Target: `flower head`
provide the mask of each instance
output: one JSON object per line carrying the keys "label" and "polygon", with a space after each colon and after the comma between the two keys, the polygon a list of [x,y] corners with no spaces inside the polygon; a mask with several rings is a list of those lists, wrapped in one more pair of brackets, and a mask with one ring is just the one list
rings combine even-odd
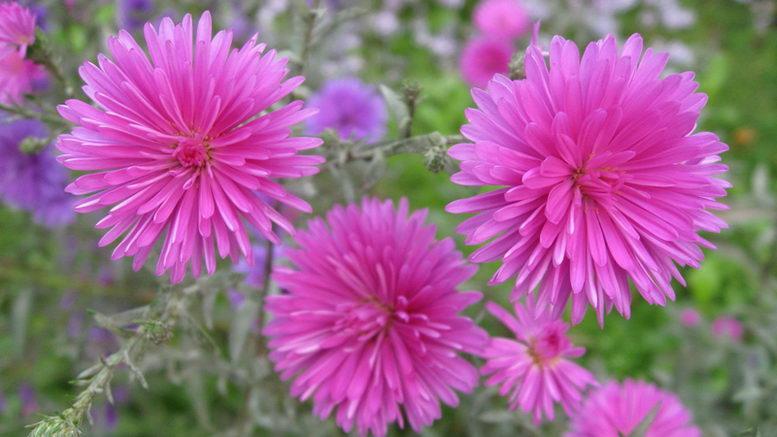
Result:
{"label": "flower head", "polygon": [[465,81],[474,86],[485,86],[492,77],[496,74],[504,74],[508,73],[510,61],[514,51],[512,44],[507,41],[493,38],[483,37],[479,37],[469,41],[463,49],[460,60],[460,65],[461,73]]}
{"label": "flower head", "polygon": [[25,58],[23,54],[8,46],[0,46],[0,103],[5,104],[19,104],[25,95],[44,87],[47,77],[44,68]]}
{"label": "flower head", "polygon": [[474,274],[475,269],[465,263],[451,239],[435,240],[435,227],[424,224],[426,211],[418,211],[408,216],[408,202],[403,199],[396,210],[392,202],[365,198],[360,205],[337,206],[328,213],[325,221],[319,218],[312,220],[308,230],[297,234],[298,249],[288,249],[284,252],[295,268],[275,267],[274,278],[289,294],[268,297],[267,308],[274,318],[265,330],[276,369],[284,380],[293,379],[291,393],[302,400],[313,399],[314,412],[323,419],[334,413],[337,424],[347,432],[354,429],[360,434],[386,435],[389,423],[396,422],[403,428],[406,419],[416,433],[441,416],[440,402],[453,406],[458,403],[457,391],[470,392],[478,382],[477,370],[458,353],[478,353],[487,340],[486,333],[459,312],[480,299],[479,292],[459,292],[455,288]]}
{"label": "flower head", "polygon": [[700,429],[692,424],[691,413],[685,408],[674,394],[661,390],[653,385],[642,381],[626,380],[621,384],[611,382],[592,393],[572,420],[571,427],[565,437],[618,437],[637,436],[632,433],[640,429],[645,431],[640,436],[651,437],[701,437]]}
{"label": "flower head", "polygon": [[8,122],[0,122],[0,153],[3,157],[0,161],[0,199],[12,206],[32,213],[34,220],[40,224],[50,227],[58,227],[71,223],[74,217],[71,199],[64,191],[68,179],[67,171],[58,165],[50,147],[34,153],[23,152],[20,148],[22,141],[28,138],[41,139],[48,137],[48,132],[43,124],[35,120],[19,120]]}
{"label": "flower head", "polygon": [[21,410],[22,416],[26,417],[36,413],[40,408],[38,402],[37,392],[34,387],[27,382],[23,382],[18,389],[18,393],[21,404]]}
{"label": "flower head", "polygon": [[23,56],[26,52],[26,48],[35,41],[35,15],[27,8],[14,1],[0,3],[0,45],[8,45],[18,49]]}
{"label": "flower head", "polygon": [[252,38],[239,49],[231,49],[231,33],[223,30],[212,37],[210,13],[205,12],[194,30],[189,14],[178,25],[165,17],[157,29],[147,23],[143,29],[150,59],[126,30],[107,41],[111,57],[98,55],[98,66],[88,62],[79,69],[87,93],[96,103],[96,107],[75,99],[58,108],[62,116],[78,126],[58,140],[62,163],[71,169],[89,172],[68,186],[70,194],[92,194],[76,203],[76,212],[85,213],[111,207],[96,227],[109,230],[98,244],[105,246],[123,236],[112,257],[134,256],[133,268],[139,269],[158,241],[162,241],[156,268],[158,276],[172,268],[171,281],[181,282],[189,264],[195,277],[201,273],[203,261],[209,275],[216,269],[216,249],[220,257],[254,259],[247,229],[249,224],[273,242],[279,242],[272,223],[291,233],[293,225],[275,210],[274,201],[308,212],[310,205],[285,190],[275,178],[297,178],[313,174],[324,158],[297,153],[320,145],[320,139],[291,136],[291,126],[315,112],[298,101],[275,109],[270,109],[302,82],[301,76],[286,80],[286,59],[276,57],[274,50],[263,54],[265,46]]}
{"label": "flower head", "polygon": [[727,338],[735,342],[741,341],[744,333],[744,328],[741,322],[735,318],[730,316],[720,316],[713,321],[711,329],[714,336],[721,338]]}
{"label": "flower head", "polygon": [[474,11],[473,20],[476,27],[483,34],[494,38],[511,40],[521,36],[529,30],[530,26],[530,18],[525,9],[518,0],[482,0],[477,6]]}
{"label": "flower head", "polygon": [[568,325],[561,320],[551,318],[545,313],[538,313],[531,302],[526,306],[515,302],[515,317],[499,306],[489,302],[486,308],[516,335],[516,339],[494,338],[482,354],[487,361],[481,370],[483,374],[490,375],[485,385],[500,385],[500,394],[509,397],[510,408],[515,410],[519,407],[524,411],[532,414],[535,422],[540,422],[544,414],[551,421],[554,417],[554,403],[560,403],[569,415],[578,407],[582,397],[581,393],[587,386],[596,384],[595,377],[588,371],[568,359],[583,356],[585,350],[572,344],[567,335]]}
{"label": "flower head", "polygon": [[701,322],[702,318],[700,313],[696,309],[692,308],[684,308],[680,313],[680,321],[683,326],[688,327],[693,327],[698,326]]}
{"label": "flower head", "polygon": [[708,210],[725,208],[715,199],[725,195],[729,184],[716,176],[727,170],[717,155],[728,148],[710,132],[693,133],[707,96],[695,91],[698,85],[690,72],[660,76],[668,57],[648,49],[643,54],[641,37],[633,35],[619,51],[613,36],[589,44],[581,57],[575,43],[556,36],[551,43],[549,68],[536,44],[527,49],[525,60],[526,79],[514,81],[498,75],[485,90],[474,89],[472,93],[478,108],[467,111],[468,124],[461,131],[472,142],[453,146],[448,154],[461,161],[461,171],[451,178],[456,184],[476,186],[495,186],[499,188],[448,204],[449,213],[477,213],[459,227],[470,245],[488,242],[470,257],[477,262],[502,261],[491,282],[499,283],[515,277],[514,297],[537,292],[538,306],[560,314],[571,298],[573,323],[579,323],[590,304],[600,321],[613,306],[624,316],[629,318],[631,298],[629,280],[648,303],[664,305],[667,299],[674,299],[671,278],[684,283],[677,266],[698,267],[703,257],[701,247],[715,247],[699,235],[699,231],[718,232],[727,225]]}
{"label": "flower head", "polygon": [[382,98],[373,87],[356,78],[347,78],[327,81],[318,92],[311,97],[308,102],[309,106],[321,110],[307,121],[307,131],[311,134],[319,134],[327,129],[333,129],[341,139],[361,140],[372,142],[380,140],[385,132],[387,120],[387,111]]}

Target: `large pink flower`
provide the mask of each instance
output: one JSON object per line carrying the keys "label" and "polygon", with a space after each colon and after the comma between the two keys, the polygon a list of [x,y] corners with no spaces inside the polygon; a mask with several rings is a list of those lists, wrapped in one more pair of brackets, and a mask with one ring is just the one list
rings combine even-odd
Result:
{"label": "large pink flower", "polygon": [[35,41],[35,16],[29,9],[22,6],[16,2],[4,2],[0,4],[0,44],[14,46],[19,49],[20,53],[24,56],[27,47]]}
{"label": "large pink flower", "polygon": [[516,339],[494,337],[482,355],[488,360],[481,370],[483,374],[490,375],[485,385],[499,385],[501,396],[508,396],[510,408],[515,410],[519,407],[524,411],[532,414],[535,422],[540,422],[544,414],[550,420],[554,420],[554,404],[559,402],[569,415],[578,407],[582,398],[581,392],[588,386],[597,384],[595,378],[589,371],[569,360],[583,355],[585,350],[572,344],[566,334],[569,327],[562,320],[549,317],[547,313],[539,313],[531,302],[526,306],[516,302],[514,305],[515,317],[496,304],[489,302],[487,306],[488,311],[508,327],[515,334]]}
{"label": "large pink flower", "polygon": [[[625,437],[637,435],[647,437],[701,437],[701,430],[693,425],[691,413],[685,408],[674,394],[659,389],[651,384],[641,381],[626,380],[621,384],[610,382],[590,395],[572,421],[570,430],[565,437]],[[643,432],[639,434],[632,434],[639,430]]]}
{"label": "large pink flower", "polygon": [[308,230],[297,234],[298,249],[284,251],[296,268],[277,267],[273,277],[288,293],[267,298],[267,309],[274,317],[264,332],[270,337],[271,357],[284,380],[293,379],[291,393],[302,400],[313,399],[315,413],[323,419],[334,412],[337,424],[346,431],[356,429],[360,435],[386,435],[389,423],[396,422],[403,428],[406,419],[417,432],[441,416],[440,401],[453,407],[458,403],[457,391],[469,392],[477,385],[477,369],[460,356],[461,352],[478,353],[487,341],[487,334],[459,312],[482,298],[479,292],[459,292],[455,288],[474,274],[476,268],[465,263],[451,239],[436,241],[434,226],[424,224],[426,210],[408,216],[408,202],[403,199],[395,211],[391,201],[365,199],[360,206],[335,207],[327,215],[326,221],[319,218],[312,220]]}
{"label": "large pink flower", "polygon": [[144,32],[150,58],[125,30],[107,42],[112,58],[98,56],[99,66],[86,62],[79,71],[86,84],[84,90],[98,106],[71,99],[58,109],[61,115],[78,126],[71,133],[58,138],[61,163],[74,170],[92,172],[75,180],[67,189],[74,194],[94,193],[78,202],[75,210],[84,213],[111,207],[96,227],[109,230],[99,242],[102,247],[123,236],[112,257],[134,256],[133,268],[139,269],[160,239],[162,243],[155,269],[158,275],[172,268],[172,282],[182,281],[189,263],[195,276],[200,274],[202,261],[209,274],[216,269],[215,251],[222,257],[253,259],[246,225],[254,226],[264,237],[279,243],[272,224],[292,233],[292,224],[274,209],[274,200],[310,212],[309,204],[287,192],[274,178],[298,178],[316,173],[321,156],[298,155],[299,151],[320,146],[320,139],[291,136],[291,126],[314,113],[298,101],[270,110],[304,80],[300,76],[286,80],[286,59],[276,57],[274,50],[262,55],[264,44],[256,45],[256,36],[239,49],[231,49],[232,33],[224,30],[212,37],[210,13],[205,12],[199,21],[194,38],[192,18],[188,15],[177,25],[166,17],[158,29],[147,23]]}
{"label": "large pink flower", "polygon": [[537,291],[539,306],[560,315],[571,296],[573,323],[580,322],[588,305],[594,307],[600,322],[613,305],[626,318],[630,316],[629,279],[648,303],[663,305],[675,296],[670,282],[673,277],[683,284],[677,265],[698,267],[704,256],[700,247],[715,247],[697,234],[700,230],[716,232],[727,225],[708,211],[725,207],[714,199],[725,195],[728,183],[716,176],[726,170],[718,155],[728,147],[710,132],[693,133],[707,96],[695,91],[698,85],[690,72],[661,76],[668,55],[642,49],[642,38],[634,34],[619,51],[612,35],[588,45],[581,58],[576,43],[555,36],[550,49],[550,67],[546,65],[539,47],[531,45],[525,55],[526,80],[513,81],[498,75],[485,90],[474,89],[472,93],[478,108],[466,111],[469,123],[461,128],[464,136],[473,142],[452,146],[449,155],[461,161],[461,171],[451,178],[457,184],[473,186],[498,186],[490,191],[448,204],[450,213],[477,213],[459,226],[470,244],[487,243],[470,257],[476,262],[503,261],[491,281],[496,284],[515,277],[514,298]]}

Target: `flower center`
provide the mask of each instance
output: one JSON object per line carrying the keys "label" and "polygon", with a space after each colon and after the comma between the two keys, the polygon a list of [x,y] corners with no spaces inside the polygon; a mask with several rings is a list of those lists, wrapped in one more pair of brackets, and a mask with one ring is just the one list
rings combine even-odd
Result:
{"label": "flower center", "polygon": [[198,168],[204,166],[209,159],[209,145],[199,138],[185,138],[178,143],[172,156],[175,157],[183,167],[196,167]]}
{"label": "flower center", "polygon": [[540,365],[546,365],[551,363],[563,353],[571,344],[565,334],[565,327],[561,324],[553,323],[545,328],[542,332],[532,338],[528,343],[528,352],[535,364]]}
{"label": "flower center", "polygon": [[357,335],[360,340],[368,340],[390,329],[395,321],[408,323],[412,317],[407,311],[408,301],[403,297],[399,297],[395,303],[391,304],[383,301],[374,296],[360,302],[356,302],[339,305],[337,311],[344,315],[335,323],[334,330],[339,331],[350,332]]}

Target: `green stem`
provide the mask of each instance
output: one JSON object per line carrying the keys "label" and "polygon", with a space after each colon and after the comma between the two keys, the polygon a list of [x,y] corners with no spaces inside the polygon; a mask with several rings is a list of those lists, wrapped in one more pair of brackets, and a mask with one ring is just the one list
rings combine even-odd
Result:
{"label": "green stem", "polygon": [[[130,339],[125,342],[118,351],[101,360],[81,373],[78,378],[78,382],[86,386],[77,396],[72,405],[57,415],[48,417],[33,425],[30,436],[46,435],[47,431],[58,426],[64,427],[78,435],[79,429],[88,413],[96,397],[100,394],[105,394],[109,401],[113,401],[110,389],[110,384],[117,366],[125,363],[140,381],[141,385],[146,386],[145,380],[139,369],[135,366],[134,362],[142,357],[145,348],[151,344],[158,343],[159,338],[169,338],[165,335],[161,335],[155,330],[161,325],[157,323],[149,323],[148,325],[142,324]],[[182,289],[173,289],[166,293],[160,293],[157,301],[149,305],[143,316],[145,320],[160,321],[165,328],[172,331],[176,323],[187,298],[199,289],[199,284]]]}
{"label": "green stem", "polygon": [[0,104],[0,111],[17,116],[22,118],[39,120],[48,125],[53,130],[60,130],[68,127],[68,124],[57,114],[51,112],[37,111],[16,105],[12,106]]}
{"label": "green stem", "polygon": [[300,75],[304,75],[313,43],[313,35],[318,15],[318,9],[320,0],[313,0],[312,3],[306,12],[304,19],[304,26],[302,47],[300,53],[299,66],[300,64]]}

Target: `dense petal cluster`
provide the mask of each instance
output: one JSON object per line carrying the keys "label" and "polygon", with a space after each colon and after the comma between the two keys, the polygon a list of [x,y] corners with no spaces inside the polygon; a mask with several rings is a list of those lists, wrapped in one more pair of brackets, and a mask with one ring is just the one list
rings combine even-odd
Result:
{"label": "dense petal cluster", "polygon": [[486,85],[491,78],[496,74],[504,74],[508,73],[510,61],[514,51],[512,43],[504,40],[486,37],[478,37],[469,41],[462,51],[460,62],[460,67],[462,75],[465,81],[472,85],[481,87]]}
{"label": "dense petal cluster", "polygon": [[[572,421],[570,430],[565,437],[627,437],[631,436],[658,437],[701,437],[701,430],[692,424],[692,414],[685,408],[674,394],[662,390],[651,384],[641,381],[627,380],[620,384],[613,382],[608,383],[590,395]],[[643,431],[638,434],[633,434],[639,430]]]}
{"label": "dense petal cluster", "polygon": [[50,146],[36,153],[26,153],[20,150],[21,142],[27,138],[44,139],[49,135],[44,125],[36,120],[1,121],[0,124],[0,195],[0,199],[13,207],[29,211],[37,223],[53,228],[65,225],[71,222],[74,217],[71,198],[64,191],[68,178],[67,171],[57,163]]}
{"label": "dense petal cluster", "polygon": [[554,405],[559,402],[568,414],[572,414],[580,404],[583,390],[590,385],[597,385],[594,376],[584,368],[569,360],[583,355],[585,350],[572,344],[566,334],[569,326],[559,319],[550,318],[545,312],[538,312],[531,302],[525,306],[520,303],[514,303],[515,317],[497,304],[489,302],[486,309],[513,332],[515,339],[493,337],[482,355],[487,362],[480,371],[489,376],[485,385],[500,385],[500,395],[507,396],[511,409],[520,408],[533,416],[534,422],[540,422],[545,414],[549,421],[554,419]]}
{"label": "dense petal cluster", "polygon": [[521,36],[528,32],[531,24],[529,15],[521,4],[519,0],[482,0],[475,9],[473,15],[473,20],[476,27],[482,34],[497,38],[510,40]]}
{"label": "dense petal cluster", "polygon": [[318,92],[309,99],[308,103],[310,107],[319,109],[318,113],[307,121],[307,131],[311,134],[319,134],[328,129],[334,130],[341,139],[361,140],[372,142],[380,140],[385,133],[388,116],[384,101],[378,92],[371,86],[356,78],[345,78],[327,81]]}
{"label": "dense petal cluster", "polygon": [[475,89],[472,93],[478,108],[466,111],[469,124],[462,127],[462,134],[472,142],[453,146],[448,153],[461,162],[461,171],[451,178],[458,185],[498,187],[493,190],[448,204],[449,213],[477,213],[459,226],[470,244],[487,243],[470,257],[476,262],[503,261],[491,281],[496,284],[515,277],[514,297],[536,292],[539,306],[560,314],[571,298],[573,323],[580,321],[589,305],[595,309],[600,322],[613,305],[625,318],[630,316],[629,279],[648,303],[662,305],[674,296],[670,279],[684,283],[677,266],[698,267],[703,257],[701,247],[715,247],[697,234],[701,231],[718,232],[727,225],[708,210],[725,208],[715,200],[724,195],[729,184],[716,176],[727,170],[717,155],[728,148],[710,132],[693,133],[707,96],[698,92],[691,72],[661,76],[668,55],[643,49],[641,36],[634,35],[619,49],[613,36],[589,44],[581,56],[575,43],[556,36],[552,41],[548,67],[539,46],[528,47],[525,58],[526,79],[514,81],[498,75],[485,90]]}
{"label": "dense petal cluster", "polygon": [[16,2],[4,2],[0,4],[0,45],[9,45],[18,47],[23,55],[26,51],[26,48],[35,41],[35,16],[32,11]]}
{"label": "dense petal cluster", "polygon": [[191,16],[187,15],[179,25],[163,18],[158,30],[148,23],[143,30],[150,58],[125,30],[107,42],[111,58],[99,54],[98,65],[86,62],[80,69],[85,93],[96,103],[96,107],[75,99],[58,108],[61,115],[78,127],[59,137],[60,161],[70,169],[89,172],[68,186],[70,194],[90,194],[77,202],[76,212],[86,213],[110,207],[105,217],[96,224],[99,229],[109,229],[99,243],[102,247],[122,237],[112,257],[134,256],[133,268],[139,269],[155,247],[155,242],[162,241],[155,272],[160,275],[170,268],[172,282],[182,281],[189,264],[195,277],[201,273],[203,261],[208,274],[216,269],[216,252],[223,257],[254,259],[247,231],[250,225],[271,241],[280,242],[272,224],[292,233],[292,224],[274,208],[275,201],[309,212],[309,204],[287,192],[274,178],[297,178],[313,174],[324,158],[297,153],[320,145],[320,139],[291,136],[291,126],[313,114],[299,101],[271,109],[303,81],[301,76],[286,80],[286,61],[271,51],[263,54],[265,46],[253,38],[239,49],[231,49],[232,33],[222,30],[212,37],[211,16],[205,12],[194,30]]}
{"label": "dense petal cluster", "polygon": [[469,392],[477,385],[478,370],[458,353],[478,353],[487,341],[486,333],[459,312],[482,298],[479,292],[460,292],[455,288],[474,274],[476,269],[466,263],[450,238],[437,242],[434,226],[424,224],[426,210],[408,215],[408,203],[403,199],[396,210],[391,202],[365,198],[361,204],[333,208],[324,220],[317,218],[310,222],[309,230],[296,234],[299,248],[284,251],[296,268],[277,267],[273,278],[289,293],[268,297],[266,307],[274,317],[265,330],[276,369],[284,380],[293,379],[291,393],[302,400],[313,399],[315,413],[323,419],[334,413],[337,424],[346,431],[354,429],[360,434],[386,435],[389,423],[396,422],[403,428],[406,419],[416,433],[441,416],[440,401],[454,407],[458,402],[457,391]]}

